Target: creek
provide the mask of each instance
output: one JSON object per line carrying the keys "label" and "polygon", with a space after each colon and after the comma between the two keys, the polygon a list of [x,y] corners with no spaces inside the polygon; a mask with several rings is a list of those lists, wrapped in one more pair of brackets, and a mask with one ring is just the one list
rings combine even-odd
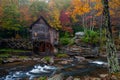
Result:
{"label": "creek", "polygon": [[42,76],[50,77],[57,73],[61,73],[65,76],[67,77],[68,76],[83,76],[92,74],[92,72],[99,70],[107,70],[107,64],[106,60],[100,58],[98,59],[94,59],[90,61],[83,63],[78,63],[77,61],[73,60],[73,62],[69,64],[59,65],[56,64],[51,66],[52,65],[47,64],[43,64],[37,63],[33,65],[27,66],[15,66],[8,69],[3,67],[0,67],[0,70],[4,69],[8,71],[8,73],[4,75],[0,76],[0,80],[25,80],[23,79],[34,80],[36,78],[38,78]]}

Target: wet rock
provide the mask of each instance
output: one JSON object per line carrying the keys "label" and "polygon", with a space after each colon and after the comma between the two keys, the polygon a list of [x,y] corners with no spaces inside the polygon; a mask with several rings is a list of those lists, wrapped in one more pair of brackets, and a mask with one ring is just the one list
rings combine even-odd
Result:
{"label": "wet rock", "polygon": [[85,57],[91,57],[89,58],[93,57],[91,58],[96,57],[98,57],[99,56],[98,47],[92,48],[86,47],[86,48],[79,46],[77,46],[75,45],[70,47],[66,50],[71,52],[67,53],[70,55],[76,55],[77,52],[77,55]]}
{"label": "wet rock", "polygon": [[41,62],[46,63],[47,63],[47,62],[44,57],[43,59],[42,57]]}
{"label": "wet rock", "polygon": [[29,58],[25,58],[24,60],[23,58],[23,63],[25,61],[29,61],[33,59]]}
{"label": "wet rock", "polygon": [[32,56],[32,52],[22,52],[17,55],[21,56]]}
{"label": "wet rock", "polygon": [[84,76],[84,79],[82,80],[91,80],[91,77],[88,76]]}
{"label": "wet rock", "polygon": [[65,80],[73,80],[73,78],[74,77],[70,76]]}
{"label": "wet rock", "polygon": [[39,61],[41,59],[39,58],[33,58],[34,61]]}
{"label": "wet rock", "polygon": [[79,78],[74,78],[74,80],[82,80]]}
{"label": "wet rock", "polygon": [[54,48],[54,52],[55,54],[58,53],[58,49],[56,48]]}
{"label": "wet rock", "polygon": [[81,40],[79,39],[75,39],[75,43],[76,45],[80,45]]}
{"label": "wet rock", "polygon": [[76,38],[80,38],[84,36],[86,34],[83,32],[76,32],[75,34]]}
{"label": "wet rock", "polygon": [[79,56],[75,56],[76,59],[81,62],[87,60],[83,57]]}
{"label": "wet rock", "polygon": [[89,80],[102,80],[99,78],[92,78]]}
{"label": "wet rock", "polygon": [[82,50],[83,49],[79,46],[74,45],[70,47],[69,47],[68,51],[69,50],[72,52],[81,52]]}
{"label": "wet rock", "polygon": [[1,62],[3,64],[8,63],[8,60],[3,59]]}
{"label": "wet rock", "polygon": [[100,57],[107,57],[107,54],[103,53],[105,54],[101,53],[100,52]]}
{"label": "wet rock", "polygon": [[21,59],[17,58],[7,58],[9,59],[4,59],[2,60],[2,64],[10,63],[17,62],[23,61]]}
{"label": "wet rock", "polygon": [[118,78],[114,75],[112,75],[111,78],[111,80],[118,80]]}
{"label": "wet rock", "polygon": [[55,58],[51,57],[49,62],[51,65],[54,64],[54,59]]}
{"label": "wet rock", "polygon": [[94,61],[90,59],[86,59],[86,62],[91,63],[89,62],[93,62]]}
{"label": "wet rock", "polygon": [[63,64],[68,64],[72,62],[74,60],[63,60],[65,61],[61,61],[58,63]]}
{"label": "wet rock", "polygon": [[108,74],[100,74],[100,76],[99,74],[100,78],[104,78],[108,76]]}
{"label": "wet rock", "polygon": [[17,56],[13,56],[10,58],[20,58]]}
{"label": "wet rock", "polygon": [[88,76],[84,77],[84,80],[101,80],[101,78],[95,77]]}
{"label": "wet rock", "polygon": [[64,80],[63,74],[57,74],[52,77],[47,79],[50,80]]}
{"label": "wet rock", "polygon": [[8,62],[12,62],[10,63],[14,62],[18,62],[22,60],[18,58],[10,58],[9,57]]}
{"label": "wet rock", "polygon": [[68,61],[60,61],[62,62],[58,62],[61,64],[68,64]]}
{"label": "wet rock", "polygon": [[0,76],[3,76],[8,74],[9,72],[8,71],[4,69],[0,69]]}

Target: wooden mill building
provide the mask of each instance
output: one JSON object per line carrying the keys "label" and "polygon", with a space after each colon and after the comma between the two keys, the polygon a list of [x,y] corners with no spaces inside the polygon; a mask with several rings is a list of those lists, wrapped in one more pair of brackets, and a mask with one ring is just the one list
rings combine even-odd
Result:
{"label": "wooden mill building", "polygon": [[30,28],[31,38],[33,42],[33,49],[35,53],[42,53],[40,54],[44,53],[49,54],[54,52],[54,46],[57,42],[58,43],[59,36],[59,32],[54,28],[50,26],[46,20],[41,16],[30,26]]}

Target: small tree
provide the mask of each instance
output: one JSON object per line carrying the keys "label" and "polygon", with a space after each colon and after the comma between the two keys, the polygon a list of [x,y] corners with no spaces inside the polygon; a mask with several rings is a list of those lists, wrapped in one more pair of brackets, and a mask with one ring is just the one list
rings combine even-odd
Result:
{"label": "small tree", "polygon": [[110,14],[109,9],[108,0],[102,0],[103,8],[103,16],[104,22],[103,21],[104,25],[104,26],[106,29],[106,39],[107,37],[106,45],[107,51],[106,49],[108,62],[109,72],[111,73],[115,73],[120,71],[119,64],[116,52],[116,50],[113,39],[112,34],[112,32],[110,20]]}

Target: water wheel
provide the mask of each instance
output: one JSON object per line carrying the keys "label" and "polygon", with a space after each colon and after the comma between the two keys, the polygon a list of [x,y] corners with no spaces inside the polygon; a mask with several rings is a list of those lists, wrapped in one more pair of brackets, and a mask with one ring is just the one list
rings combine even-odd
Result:
{"label": "water wheel", "polygon": [[49,42],[42,41],[38,42],[34,42],[33,45],[33,49],[34,53],[44,55],[52,55],[54,51],[54,46]]}

